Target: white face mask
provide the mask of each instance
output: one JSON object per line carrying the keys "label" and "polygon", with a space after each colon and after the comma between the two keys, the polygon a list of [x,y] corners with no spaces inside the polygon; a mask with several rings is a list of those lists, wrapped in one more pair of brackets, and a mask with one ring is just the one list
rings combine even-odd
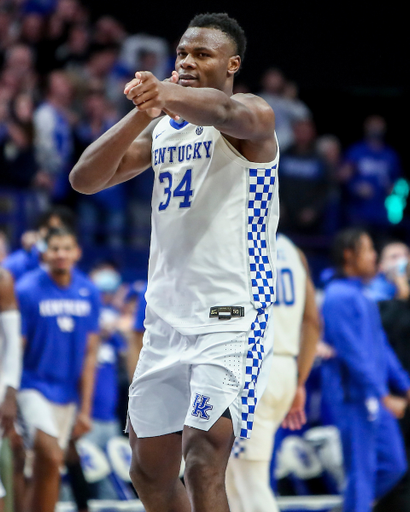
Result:
{"label": "white face mask", "polygon": [[112,293],[116,291],[120,285],[122,280],[120,274],[114,270],[108,269],[104,269],[94,273],[92,276],[92,279],[94,283],[101,292],[108,293]]}

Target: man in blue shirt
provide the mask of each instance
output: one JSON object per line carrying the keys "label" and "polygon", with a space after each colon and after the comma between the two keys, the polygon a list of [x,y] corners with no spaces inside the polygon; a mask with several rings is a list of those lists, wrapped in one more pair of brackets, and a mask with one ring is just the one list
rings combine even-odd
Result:
{"label": "man in blue shirt", "polygon": [[27,427],[29,440],[34,453],[33,477],[33,489],[29,511],[34,512],[53,512],[58,498],[59,482],[59,469],[69,437],[78,438],[89,430],[91,425],[90,418],[98,342],[98,321],[100,306],[98,291],[89,280],[74,268],[81,254],[75,235],[67,228],[51,229],[46,238],[47,248],[44,255],[48,270],[40,268],[25,275],[15,286],[22,317],[22,332],[25,343],[21,389],[18,399],[24,421]]}
{"label": "man in blue shirt", "polygon": [[349,229],[339,233],[335,240],[334,257],[337,269],[333,279],[326,288],[323,306],[324,340],[335,349],[336,355],[323,363],[323,398],[332,412],[333,418],[341,433],[346,479],[343,510],[347,512],[370,512],[373,501],[387,493],[403,475],[406,469],[404,446],[396,418],[403,416],[410,393],[410,378],[403,369],[388,342],[382,326],[377,305],[366,293],[365,282],[374,276],[376,269],[376,255],[371,238],[366,232],[356,229]]}
{"label": "man in blue shirt", "polygon": [[347,207],[347,219],[350,224],[366,225],[369,229],[388,227],[387,212],[384,204],[387,196],[390,192],[395,181],[400,177],[401,173],[399,158],[395,150],[387,145],[384,140],[386,129],[386,122],[381,116],[370,116],[364,122],[364,140],[355,144],[348,149],[346,156],[346,164],[344,168],[344,173],[346,181]]}

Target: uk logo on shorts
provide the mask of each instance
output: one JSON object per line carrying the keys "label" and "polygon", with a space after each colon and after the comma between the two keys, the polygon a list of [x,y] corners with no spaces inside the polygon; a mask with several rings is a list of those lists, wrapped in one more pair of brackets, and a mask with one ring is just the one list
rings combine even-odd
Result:
{"label": "uk logo on shorts", "polygon": [[209,420],[210,419],[209,415],[207,411],[212,410],[214,406],[209,404],[210,397],[209,397],[196,393],[195,398],[193,405],[192,415],[200,418],[201,419]]}

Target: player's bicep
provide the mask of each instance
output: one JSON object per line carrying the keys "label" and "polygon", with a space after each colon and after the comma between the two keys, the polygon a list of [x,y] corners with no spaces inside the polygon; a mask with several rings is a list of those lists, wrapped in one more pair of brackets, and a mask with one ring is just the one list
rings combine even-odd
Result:
{"label": "player's bicep", "polygon": [[235,94],[231,99],[229,113],[222,127],[216,127],[228,135],[241,139],[253,141],[259,141],[269,139],[273,139],[275,127],[275,116],[272,109],[262,98],[248,94]]}

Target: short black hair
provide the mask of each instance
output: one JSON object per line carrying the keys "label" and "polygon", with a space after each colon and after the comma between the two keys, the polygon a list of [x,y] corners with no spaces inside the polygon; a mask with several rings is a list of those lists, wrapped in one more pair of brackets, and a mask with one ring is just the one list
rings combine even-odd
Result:
{"label": "short black hair", "polygon": [[77,243],[78,243],[77,236],[76,232],[74,230],[67,226],[64,226],[56,228],[51,228],[47,233],[46,238],[45,236],[45,241],[47,245],[48,246],[51,239],[55,237],[72,236]]}
{"label": "short black hair", "polygon": [[359,228],[348,228],[337,233],[334,239],[332,249],[332,259],[338,273],[343,273],[343,268],[345,263],[344,252],[346,250],[350,250],[355,251],[359,248],[360,240],[363,235],[369,235],[365,229]]}
{"label": "short black hair", "polygon": [[73,230],[74,230],[76,222],[76,218],[74,212],[69,208],[63,205],[53,205],[47,210],[41,214],[37,222],[37,228],[39,229],[43,227],[49,227],[50,220],[54,217],[58,217],[61,221],[63,225],[68,227]]}
{"label": "short black hair", "polygon": [[198,27],[199,28],[213,28],[219,30],[225,34],[234,42],[237,53],[243,62],[245,54],[247,43],[246,37],[244,31],[237,21],[236,19],[229,17],[227,13],[205,13],[196,15],[189,23],[188,28]]}

